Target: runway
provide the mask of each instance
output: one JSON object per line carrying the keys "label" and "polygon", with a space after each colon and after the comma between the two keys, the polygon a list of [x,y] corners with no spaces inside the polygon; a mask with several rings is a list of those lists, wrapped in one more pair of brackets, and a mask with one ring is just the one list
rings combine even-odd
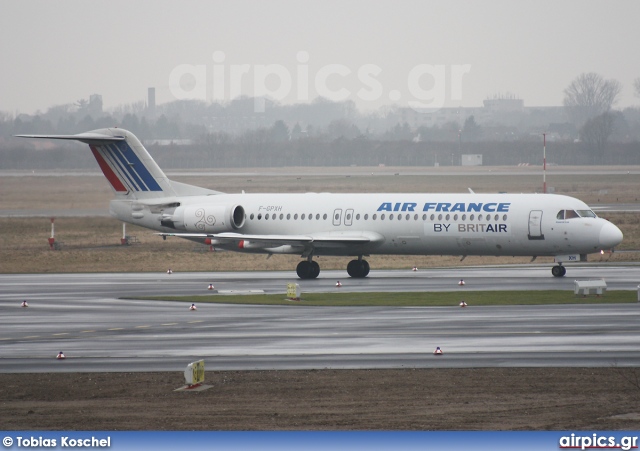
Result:
{"label": "runway", "polygon": [[[197,311],[189,311],[186,303],[132,300],[118,298],[164,294],[206,294],[209,282],[222,292],[262,291],[268,293],[284,293],[287,282],[298,282],[304,292],[335,291],[335,280],[345,276],[344,271],[323,271],[318,280],[298,281],[293,272],[134,274],[80,274],[0,275],[0,372],[182,371],[189,362],[204,358],[208,370],[335,368],[379,368],[629,366],[640,366],[639,335],[640,304],[584,305],[485,307],[424,307],[306,307],[299,302],[288,306],[254,306],[199,303]],[[373,271],[367,279],[344,279],[341,291],[461,291],[505,289],[531,290],[552,289],[572,291],[574,279],[604,277],[610,290],[637,290],[640,278],[637,266],[590,265],[568,268],[567,278],[551,278],[549,266],[519,266],[391,271]],[[54,358],[62,350],[68,358],[60,362]],[[440,346],[445,355],[433,356],[434,347]],[[28,309],[19,307],[24,298],[30,303]],[[461,277],[467,282],[464,288],[456,284]]]}

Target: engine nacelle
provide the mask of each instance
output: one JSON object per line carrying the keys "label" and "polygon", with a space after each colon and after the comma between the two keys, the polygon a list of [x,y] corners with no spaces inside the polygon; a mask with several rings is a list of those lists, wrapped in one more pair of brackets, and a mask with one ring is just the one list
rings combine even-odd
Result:
{"label": "engine nacelle", "polygon": [[224,205],[206,204],[204,205],[189,205],[178,208],[173,216],[172,220],[177,228],[193,233],[218,233],[234,231],[241,229],[244,225],[246,217],[244,208],[239,205]]}

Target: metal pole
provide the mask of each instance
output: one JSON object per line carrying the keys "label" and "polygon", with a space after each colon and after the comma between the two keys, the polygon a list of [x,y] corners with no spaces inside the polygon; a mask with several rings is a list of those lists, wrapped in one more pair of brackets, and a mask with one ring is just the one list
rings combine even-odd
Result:
{"label": "metal pole", "polygon": [[543,193],[547,194],[545,193],[547,192],[546,185],[546,133],[543,133]]}

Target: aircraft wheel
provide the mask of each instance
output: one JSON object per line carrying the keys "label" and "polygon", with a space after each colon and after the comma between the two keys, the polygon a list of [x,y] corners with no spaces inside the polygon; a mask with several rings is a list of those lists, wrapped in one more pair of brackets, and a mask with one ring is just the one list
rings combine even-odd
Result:
{"label": "aircraft wheel", "polygon": [[320,272],[320,267],[318,263],[314,261],[307,261],[305,260],[298,263],[296,270],[297,274],[300,279],[313,279],[317,278]]}
{"label": "aircraft wheel", "polygon": [[366,277],[369,273],[370,271],[370,267],[369,263],[365,260],[362,260],[363,268],[363,273],[362,277]]}
{"label": "aircraft wheel", "polygon": [[301,261],[297,266],[296,270],[297,274],[300,279],[308,279],[311,272],[311,266],[309,262],[305,260],[306,261]]}
{"label": "aircraft wheel", "polygon": [[314,279],[318,277],[320,273],[320,268],[319,264],[315,261],[311,261],[310,264],[310,278]]}
{"label": "aircraft wheel", "polygon": [[558,265],[553,267],[552,268],[552,275],[555,277],[561,277],[565,276],[566,272],[566,268],[560,265]]}
{"label": "aircraft wheel", "polygon": [[348,263],[347,267],[347,271],[350,277],[357,278],[364,278],[369,272],[369,264],[364,260],[353,260]]}

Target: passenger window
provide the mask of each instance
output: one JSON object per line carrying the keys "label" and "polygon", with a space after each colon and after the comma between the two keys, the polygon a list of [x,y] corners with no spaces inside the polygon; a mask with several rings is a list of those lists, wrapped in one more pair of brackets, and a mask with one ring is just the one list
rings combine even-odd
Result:
{"label": "passenger window", "polygon": [[258,220],[262,219],[262,214],[258,214],[257,218]]}
{"label": "passenger window", "polygon": [[373,220],[376,220],[377,219],[377,215],[375,213],[372,217]]}
{"label": "passenger window", "polygon": [[253,212],[250,216],[250,219],[253,220],[254,219],[254,215]]}
{"label": "passenger window", "polygon": [[389,218],[391,221],[394,217],[394,215],[392,214],[390,214]]}
{"label": "passenger window", "polygon": [[365,214],[364,216],[364,220],[368,220],[368,214]]}
{"label": "passenger window", "polygon": [[284,215],[282,214],[280,214],[280,218],[278,219],[282,220],[284,217]]}
{"label": "passenger window", "polygon": [[301,216],[301,220],[304,220],[306,216],[304,215],[306,214],[302,214]]}
{"label": "passenger window", "polygon": [[290,220],[291,216],[290,214],[287,214],[286,219],[289,220]]}
{"label": "passenger window", "polygon": [[294,214],[294,220],[297,220],[298,218],[298,214]]}
{"label": "passenger window", "polygon": [[327,219],[327,215],[326,212],[323,216],[323,219],[326,220]]}
{"label": "passenger window", "polygon": [[383,213],[381,216],[381,220],[384,220],[385,219],[385,215]]}

